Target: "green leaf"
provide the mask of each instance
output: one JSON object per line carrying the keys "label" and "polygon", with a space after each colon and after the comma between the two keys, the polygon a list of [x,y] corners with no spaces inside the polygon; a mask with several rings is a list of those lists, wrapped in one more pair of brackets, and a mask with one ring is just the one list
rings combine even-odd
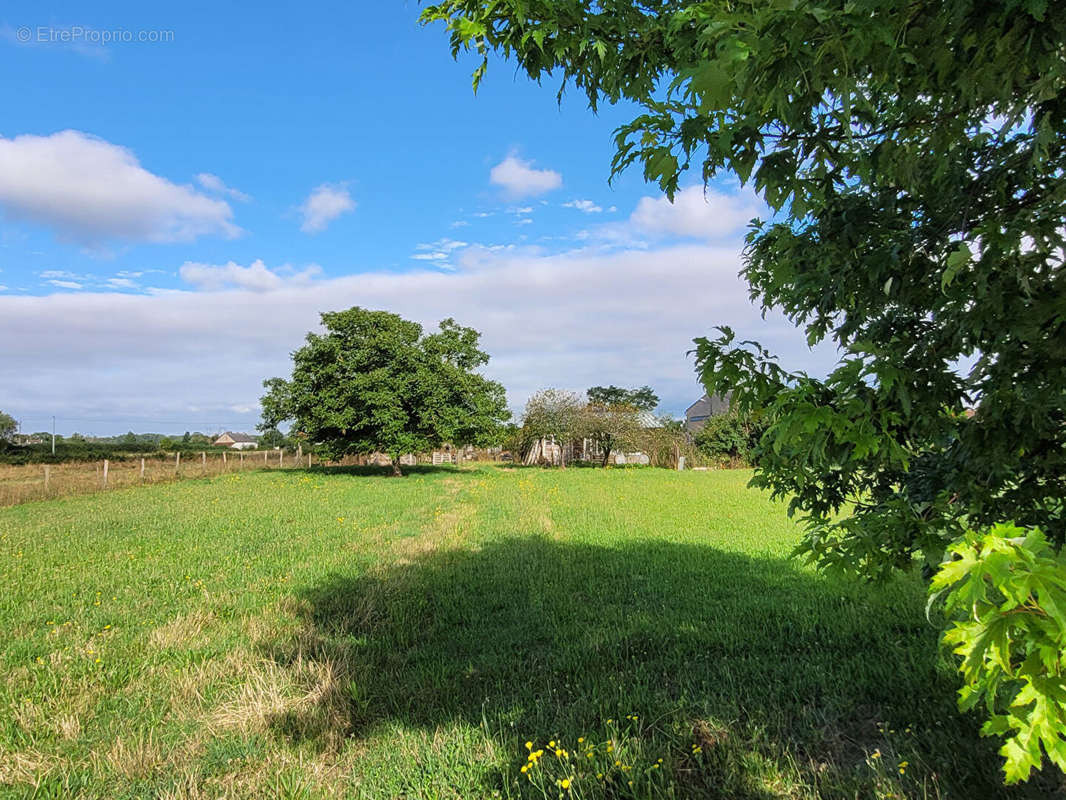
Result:
{"label": "green leaf", "polygon": [[946,289],[953,281],[959,271],[968,265],[971,259],[972,255],[969,249],[964,243],[960,243],[948,256],[946,260],[946,266],[941,279],[941,286],[942,290]]}

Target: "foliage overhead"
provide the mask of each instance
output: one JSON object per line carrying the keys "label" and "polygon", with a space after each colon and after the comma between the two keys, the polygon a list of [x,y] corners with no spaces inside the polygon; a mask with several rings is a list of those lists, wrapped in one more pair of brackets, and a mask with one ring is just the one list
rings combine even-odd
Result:
{"label": "foliage overhead", "polygon": [[[706,181],[728,169],[759,192],[774,214],[750,229],[744,269],[753,299],[804,327],[809,342],[833,341],[844,355],[825,380],[785,370],[756,342],[736,344],[731,330],[697,342],[698,365],[709,394],[731,391],[741,410],[768,407],[771,420],[754,483],[788,500],[809,526],[803,552],[819,564],[881,577],[923,559],[929,568],[955,563],[969,530],[985,535],[1004,521],[1042,532],[1053,551],[1061,551],[1066,535],[1066,289],[1062,263],[1066,239],[1066,16],[1044,0],[965,1],[877,0],[770,2],[630,0],[531,2],[525,0],[447,0],[425,8],[422,20],[446,23],[454,52],[473,48],[487,57],[473,77],[479,83],[491,50],[513,58],[534,80],[551,74],[584,92],[591,105],[630,99],[643,111],[617,131],[614,173],[635,163],[671,197],[691,167]],[[1066,731],[1062,665],[1051,680],[1030,684]],[[1040,754],[1024,756],[1009,741],[1003,750],[1009,781],[1026,774]],[[1017,682],[990,680],[987,686],[1001,708],[1017,700]]]}
{"label": "foliage overhead", "polygon": [[448,442],[458,445],[492,443],[508,415],[503,386],[475,372],[490,359],[478,346],[479,333],[446,318],[435,333],[424,334],[421,326],[391,313],[354,307],[348,310],[321,314],[325,334],[308,333],[305,345],[294,353],[292,379],[271,378],[263,383],[268,392],[262,399],[263,419],[259,430],[268,431],[287,421],[293,421],[293,430],[317,446],[325,456],[336,459],[348,454],[386,453],[392,457],[394,474],[400,474],[398,460],[401,454],[425,452]]}

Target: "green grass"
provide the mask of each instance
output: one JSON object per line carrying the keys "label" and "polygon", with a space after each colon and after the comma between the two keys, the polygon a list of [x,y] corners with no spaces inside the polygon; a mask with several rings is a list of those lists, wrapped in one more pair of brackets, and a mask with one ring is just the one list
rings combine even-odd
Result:
{"label": "green grass", "polygon": [[[955,712],[953,666],[937,653],[937,630],[924,619],[924,589],[915,578],[876,588],[822,576],[787,558],[800,533],[781,508],[745,487],[747,472],[678,473],[654,470],[424,470],[400,481],[353,470],[252,473],[0,509],[0,614],[3,678],[0,688],[0,795],[20,797],[706,797],[1048,797],[1055,779],[1008,792],[1000,787],[995,742],[978,737],[979,717]],[[545,753],[530,770],[526,742]]]}

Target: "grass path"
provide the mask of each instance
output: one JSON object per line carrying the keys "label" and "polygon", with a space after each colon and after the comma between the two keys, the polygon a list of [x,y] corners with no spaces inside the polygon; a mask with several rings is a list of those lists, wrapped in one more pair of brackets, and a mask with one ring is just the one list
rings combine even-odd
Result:
{"label": "grass path", "polygon": [[955,713],[953,669],[936,653],[936,630],[925,621],[922,586],[906,579],[880,590],[818,575],[787,558],[799,535],[780,508],[745,487],[746,472],[677,473],[650,470],[425,470],[400,481],[354,471],[249,473],[0,509],[0,622],[3,632],[0,695],[0,796],[29,797],[751,797],[1047,797],[1053,785],[1001,791],[993,743],[977,737],[977,719]]}

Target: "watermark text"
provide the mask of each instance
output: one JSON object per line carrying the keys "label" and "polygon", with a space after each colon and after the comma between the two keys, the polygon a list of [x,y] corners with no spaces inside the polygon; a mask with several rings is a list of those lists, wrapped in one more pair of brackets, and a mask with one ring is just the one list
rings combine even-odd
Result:
{"label": "watermark text", "polygon": [[15,31],[15,39],[21,43],[44,44],[72,44],[105,45],[129,43],[169,43],[175,40],[174,30],[113,28],[107,29],[76,25],[62,27],[56,26],[20,26]]}

